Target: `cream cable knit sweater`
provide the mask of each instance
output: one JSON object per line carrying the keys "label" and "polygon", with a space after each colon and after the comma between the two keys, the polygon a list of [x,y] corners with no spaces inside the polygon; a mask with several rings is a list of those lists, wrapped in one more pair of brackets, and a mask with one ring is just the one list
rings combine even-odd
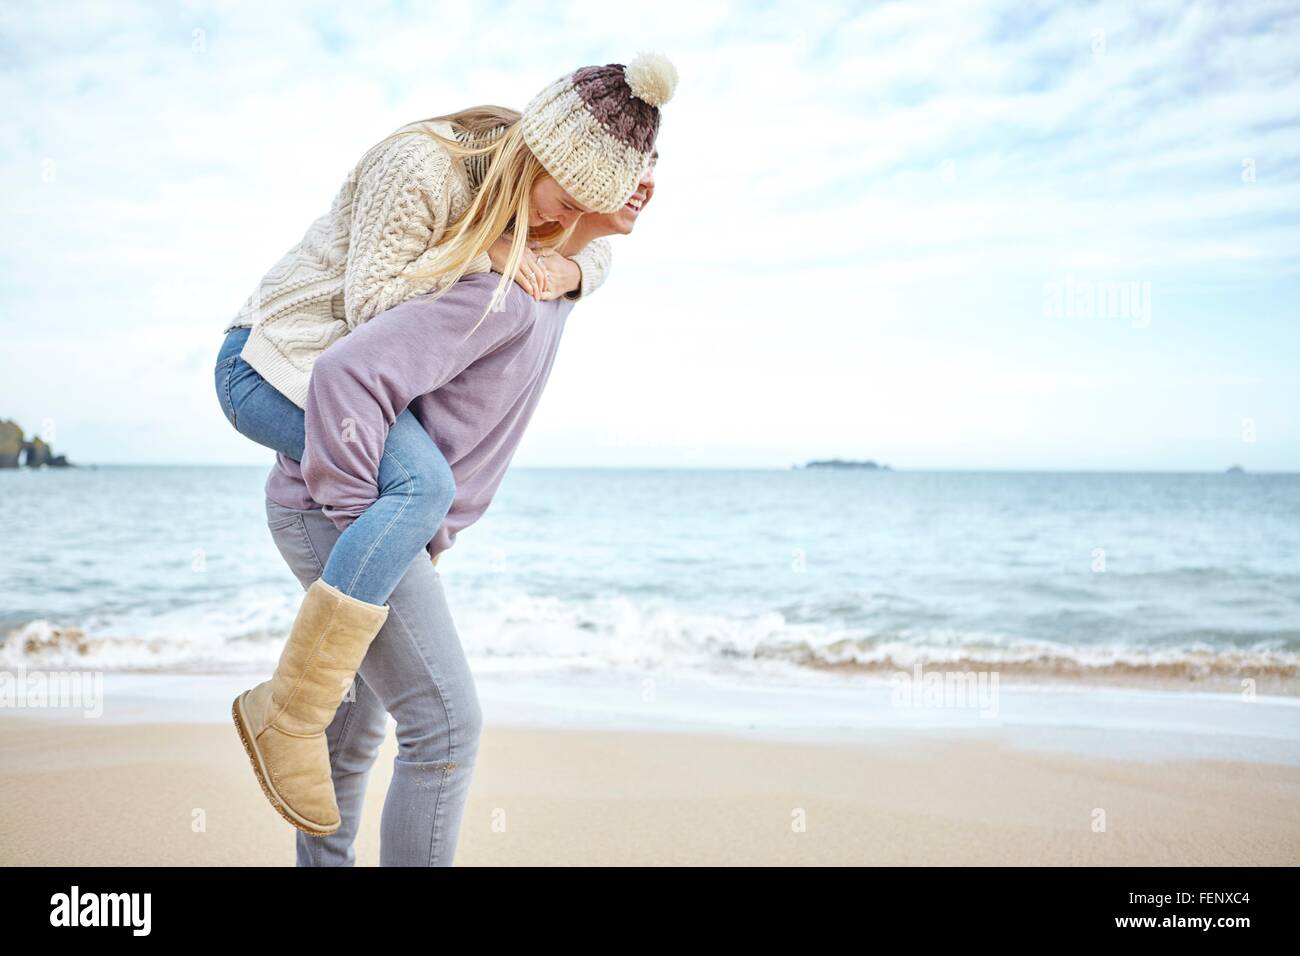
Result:
{"label": "cream cable knit sweater", "polygon": [[[447,224],[469,206],[482,169],[452,155],[428,136],[413,134],[378,144],[364,155],[338,191],[330,210],[315,221],[304,236],[264,277],[226,328],[252,326],[242,357],[274,387],[301,407],[305,407],[312,365],[325,348],[373,316],[415,296],[436,290],[438,281],[411,277],[433,265]],[[597,238],[574,258],[582,272],[581,286],[571,298],[589,295],[602,285],[610,266],[609,242]],[[465,275],[491,271],[486,251],[474,259]],[[446,137],[457,135],[450,122],[431,123],[432,128]]]}

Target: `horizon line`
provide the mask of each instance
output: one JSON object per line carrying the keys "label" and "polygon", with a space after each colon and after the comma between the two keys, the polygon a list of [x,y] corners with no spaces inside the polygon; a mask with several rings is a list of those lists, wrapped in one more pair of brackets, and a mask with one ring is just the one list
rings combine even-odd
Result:
{"label": "horizon line", "polygon": [[[810,468],[805,464],[781,466],[773,465],[519,465],[513,466],[519,470],[597,470],[618,471],[641,470],[676,471],[792,471],[799,470],[822,471],[857,471],[882,474],[895,473],[974,473],[992,474],[1005,473],[1038,474],[1187,474],[1224,475],[1234,473],[1231,469],[1240,468],[1238,474],[1299,475],[1300,469],[1250,469],[1237,465],[1215,468],[1115,468],[1093,467],[977,467],[945,466],[913,468],[888,465],[875,468],[859,467],[824,467]],[[192,462],[76,462],[67,467],[81,468],[270,468],[271,464]],[[19,467],[0,469],[0,474],[7,471],[64,470],[45,466],[35,469]]]}

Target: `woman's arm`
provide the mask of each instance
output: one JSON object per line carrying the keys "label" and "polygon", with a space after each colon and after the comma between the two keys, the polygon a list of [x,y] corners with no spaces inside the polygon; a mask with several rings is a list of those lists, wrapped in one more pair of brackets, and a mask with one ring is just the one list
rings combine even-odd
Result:
{"label": "woman's arm", "polygon": [[607,239],[597,238],[586,244],[581,250],[570,258],[581,268],[580,285],[566,296],[572,299],[587,297],[596,291],[604,282],[611,267],[612,249]]}
{"label": "woman's arm", "polygon": [[[433,140],[419,133],[387,141],[360,174],[355,190],[344,283],[345,319],[351,331],[377,314],[416,295],[432,292],[438,285],[437,279],[417,278],[418,274],[432,270],[440,253],[437,243],[442,239],[448,216],[447,180],[453,159],[449,153]],[[492,267],[486,252],[473,259],[465,275],[487,271]]]}
{"label": "woman's arm", "polygon": [[434,301],[417,296],[373,319],[329,347],[314,363],[305,410],[306,443],[300,470],[312,498],[341,531],[377,499],[379,465],[390,426],[415,397],[440,388],[475,361],[524,331],[535,315],[533,300],[517,287],[512,287],[503,301],[504,310],[483,315],[498,280],[492,275],[466,277]]}

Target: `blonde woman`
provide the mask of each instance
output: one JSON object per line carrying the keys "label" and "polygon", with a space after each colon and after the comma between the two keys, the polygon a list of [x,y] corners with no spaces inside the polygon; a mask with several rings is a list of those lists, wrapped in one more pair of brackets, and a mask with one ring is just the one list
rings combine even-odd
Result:
{"label": "blonde woman", "polygon": [[[510,340],[519,309],[501,309],[514,284],[538,301],[589,294],[600,284],[610,261],[606,242],[596,239],[571,259],[561,255],[582,215],[614,213],[630,203],[651,162],[660,121],[659,109],[673,94],[677,73],[665,57],[643,53],[629,64],[582,67],[542,89],[521,114],[499,107],[480,107],[407,125],[366,152],[342,186],[329,212],[268,272],[229,327],[216,367],[216,387],[223,410],[237,431],[277,451],[281,465],[298,470],[309,493],[342,532],[303,600],[273,677],[236,697],[233,718],[263,791],[285,819],[310,836],[329,836],[341,826],[325,732],[389,611],[386,601],[413,561],[428,548],[454,501],[456,486],[445,456],[408,407],[387,407],[383,440],[367,488],[352,488],[331,506],[331,490],[357,481],[324,456],[314,456],[304,428],[313,370],[330,345],[388,309],[419,298],[428,321],[444,321],[457,330],[434,354],[398,351],[401,363],[416,366],[437,389]],[[464,277],[492,271],[502,274],[480,315],[465,323],[464,298],[446,297]],[[371,448],[375,443],[351,439],[350,430],[367,427],[341,409],[328,423],[350,447]]]}

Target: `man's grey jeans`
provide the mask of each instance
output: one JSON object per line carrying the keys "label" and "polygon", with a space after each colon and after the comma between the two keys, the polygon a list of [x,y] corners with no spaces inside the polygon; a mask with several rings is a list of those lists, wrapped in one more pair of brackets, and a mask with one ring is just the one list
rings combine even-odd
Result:
{"label": "man's grey jeans", "polygon": [[[321,838],[297,831],[296,859],[299,866],[354,866],[354,843],[360,821],[368,776],[386,734],[388,713],[395,718],[398,752],[381,816],[380,866],[451,866],[479,745],[482,716],[471,672],[447,606],[441,576],[425,551],[413,562],[389,598],[390,616],[366,653],[353,685],[327,730],[334,785],[342,823],[336,834]],[[267,522],[279,551],[304,588],[318,578],[340,533],[322,511],[288,509],[267,499]]]}

